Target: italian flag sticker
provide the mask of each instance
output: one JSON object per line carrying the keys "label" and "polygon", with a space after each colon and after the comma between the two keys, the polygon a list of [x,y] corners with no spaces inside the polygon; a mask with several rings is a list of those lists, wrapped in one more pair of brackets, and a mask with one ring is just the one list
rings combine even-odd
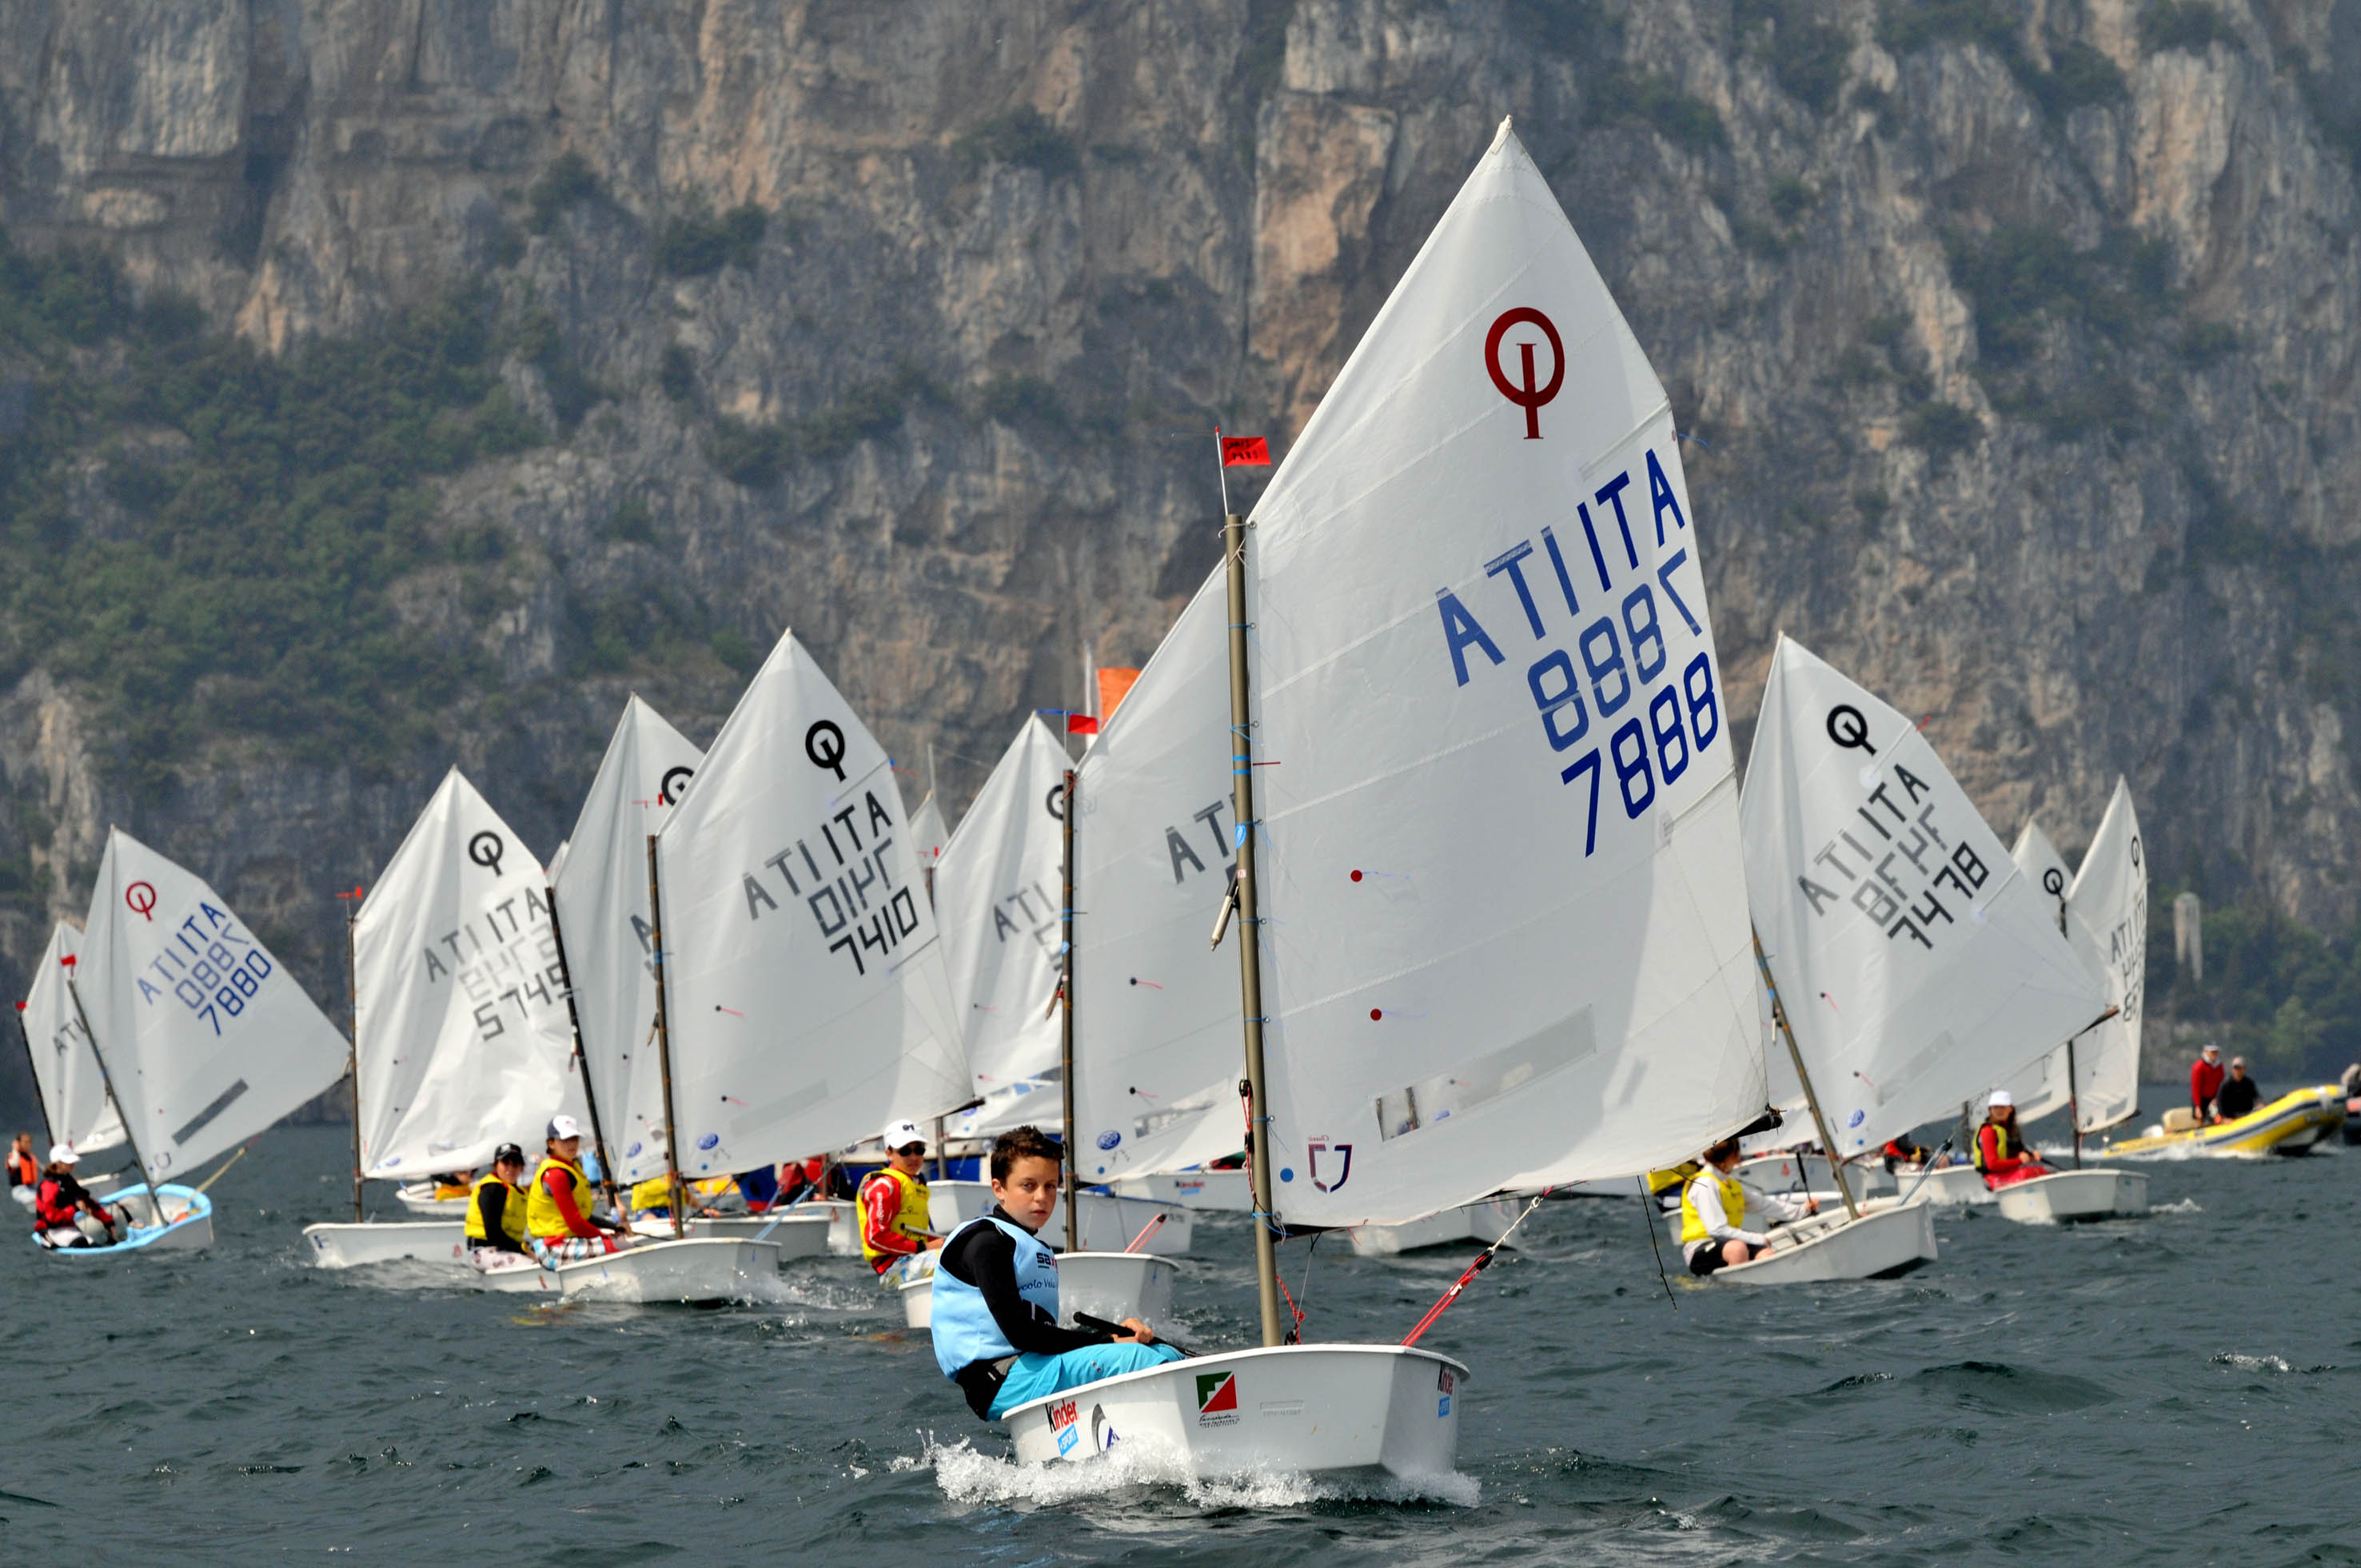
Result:
{"label": "italian flag sticker", "polygon": [[1198,1375],[1195,1379],[1197,1398],[1201,1415],[1237,1411],[1238,1398],[1235,1374],[1230,1371]]}

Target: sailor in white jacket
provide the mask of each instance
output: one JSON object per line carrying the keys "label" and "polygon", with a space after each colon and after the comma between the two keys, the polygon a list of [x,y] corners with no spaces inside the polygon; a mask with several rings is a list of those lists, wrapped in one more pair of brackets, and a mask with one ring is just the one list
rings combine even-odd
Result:
{"label": "sailor in white jacket", "polygon": [[1800,1201],[1751,1190],[1733,1174],[1741,1154],[1734,1137],[1707,1149],[1701,1157],[1706,1168],[1691,1179],[1683,1192],[1681,1242],[1691,1274],[1704,1277],[1723,1266],[1742,1264],[1769,1255],[1772,1249],[1766,1234],[1747,1228],[1751,1220],[1768,1224],[1798,1219],[1817,1212],[1817,1201],[1807,1196]]}

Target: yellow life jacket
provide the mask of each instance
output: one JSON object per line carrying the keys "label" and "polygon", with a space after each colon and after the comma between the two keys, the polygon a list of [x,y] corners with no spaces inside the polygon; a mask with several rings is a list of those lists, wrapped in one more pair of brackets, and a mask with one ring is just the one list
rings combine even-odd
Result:
{"label": "yellow life jacket", "polygon": [[1649,1195],[1656,1196],[1678,1188],[1685,1188],[1687,1182],[1701,1172],[1703,1168],[1700,1162],[1692,1159],[1670,1169],[1649,1171],[1645,1178]]}
{"label": "yellow life jacket", "polygon": [[470,1192],[464,1234],[469,1243],[482,1245],[492,1239],[485,1232],[480,1207],[482,1195],[487,1188],[496,1186],[501,1190],[504,1205],[501,1215],[501,1228],[510,1240],[522,1246],[525,1231],[527,1203],[519,1201],[526,1196],[495,1173],[488,1173],[478,1180]]}
{"label": "yellow life jacket", "polygon": [[658,1175],[635,1185],[631,1189],[629,1199],[631,1208],[636,1212],[668,1211],[671,1202],[670,1179],[667,1175]]}
{"label": "yellow life jacket", "polygon": [[1680,1244],[1684,1245],[1710,1239],[1708,1230],[1695,1205],[1693,1193],[1699,1183],[1711,1179],[1719,1190],[1725,1218],[1731,1227],[1744,1230],[1746,1215],[1746,1189],[1735,1173],[1726,1176],[1711,1171],[1701,1171],[1684,1190],[1681,1208],[1682,1223]]}
{"label": "yellow life jacket", "polygon": [[573,1201],[578,1212],[587,1220],[593,1207],[594,1188],[579,1166],[545,1155],[534,1171],[527,1197],[526,1223],[533,1235],[546,1239],[562,1238],[572,1234],[553,1198],[548,1193],[543,1178],[553,1169],[565,1172],[571,1182]]}
{"label": "yellow life jacket", "polygon": [[473,1190],[466,1180],[454,1176],[437,1177],[433,1197],[438,1201],[471,1195]]}
{"label": "yellow life jacket", "polygon": [[1988,1172],[1982,1131],[1989,1128],[1994,1135],[1994,1153],[1997,1159],[2004,1164],[2020,1150],[2013,1146],[2013,1126],[1993,1122],[1988,1119],[1980,1130],[1973,1147],[1973,1164],[1980,1172]]}
{"label": "yellow life jacket", "polygon": [[862,1185],[862,1253],[873,1267],[880,1258],[898,1256],[875,1248],[868,1237],[866,1193],[879,1180],[892,1180],[899,1189],[899,1207],[894,1224],[895,1233],[916,1239],[922,1246],[930,1237],[931,1231],[928,1184],[922,1177],[904,1173],[889,1165],[867,1178]]}

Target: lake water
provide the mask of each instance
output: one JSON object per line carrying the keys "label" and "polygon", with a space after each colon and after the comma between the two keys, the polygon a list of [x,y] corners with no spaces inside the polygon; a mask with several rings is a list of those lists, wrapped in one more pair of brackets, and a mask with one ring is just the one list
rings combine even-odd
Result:
{"label": "lake water", "polygon": [[[274,1131],[215,1187],[218,1243],[207,1253],[80,1266],[13,1242],[0,1255],[6,1305],[0,1417],[0,1540],[23,1564],[321,1559],[522,1563],[1637,1563],[2219,1560],[2256,1564],[2361,1561],[2361,1460],[2347,1439],[2361,1386],[2361,1159],[2334,1151],[2296,1160],[2152,1162],[2150,1218],[2075,1229],[2022,1227],[1988,1210],[1942,1212],[1939,1262],[1903,1280],[1749,1292],[1660,1282],[1637,1201],[1551,1202],[1424,1342],[1466,1362],[1460,1475],[1424,1497],[1357,1496],[1282,1476],[1197,1487],[1100,1467],[1020,1472],[997,1431],[976,1422],[856,1260],[794,1265],[768,1300],[720,1310],[564,1307],[447,1288],[428,1267],[322,1273],[304,1265],[300,1227],[345,1215],[347,1133],[306,1127]],[[1468,1253],[1367,1262],[1329,1242],[1310,1266],[1311,1338],[1397,1340],[1465,1265]],[[1200,1222],[1197,1260],[1185,1262],[1175,1336],[1220,1346],[1249,1343],[1254,1315],[1250,1235],[1241,1221]],[[1301,1242],[1285,1249],[1291,1287],[1305,1269]]]}

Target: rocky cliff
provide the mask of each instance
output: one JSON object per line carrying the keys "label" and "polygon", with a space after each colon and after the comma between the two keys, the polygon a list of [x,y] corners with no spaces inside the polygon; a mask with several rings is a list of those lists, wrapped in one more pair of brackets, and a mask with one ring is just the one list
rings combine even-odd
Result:
{"label": "rocky cliff", "polygon": [[[458,761],[544,852],[564,831],[624,691],[637,686],[699,739],[719,725],[750,652],[793,625],[901,758],[937,751],[946,795],[961,804],[1025,710],[1074,701],[1083,658],[1138,663],[1215,555],[1209,426],[1269,433],[1282,450],[1504,113],[1550,175],[1675,396],[1738,711],[1784,628],[1916,714],[2004,836],[2030,810],[2074,853],[2122,772],[2139,795],[2158,875],[2339,927],[2356,917],[2354,726],[2361,719],[2361,437],[2354,399],[2361,6],[2356,0],[0,0],[0,212],[39,332],[0,333],[0,444],[48,431],[0,523],[17,587],[0,746],[14,804],[0,817],[0,955],[22,971],[52,915],[78,910],[106,822],[116,819],[203,870],[335,1000],[342,997],[333,889],[369,878],[444,766]],[[335,455],[286,479],[278,546],[194,559],[186,518],[225,426],[204,385],[174,400],[137,384],[175,364],[264,378],[287,420],[357,384],[332,345],[397,343],[439,309],[440,422],[398,423],[384,492],[368,572],[342,577],[272,672],[234,668],[244,649],[150,670],[173,626],[61,591],[79,561],[192,574],[240,610],[323,529]],[[392,679],[328,718],[340,624],[367,628]],[[94,278],[112,311],[76,324],[58,279]]]}

